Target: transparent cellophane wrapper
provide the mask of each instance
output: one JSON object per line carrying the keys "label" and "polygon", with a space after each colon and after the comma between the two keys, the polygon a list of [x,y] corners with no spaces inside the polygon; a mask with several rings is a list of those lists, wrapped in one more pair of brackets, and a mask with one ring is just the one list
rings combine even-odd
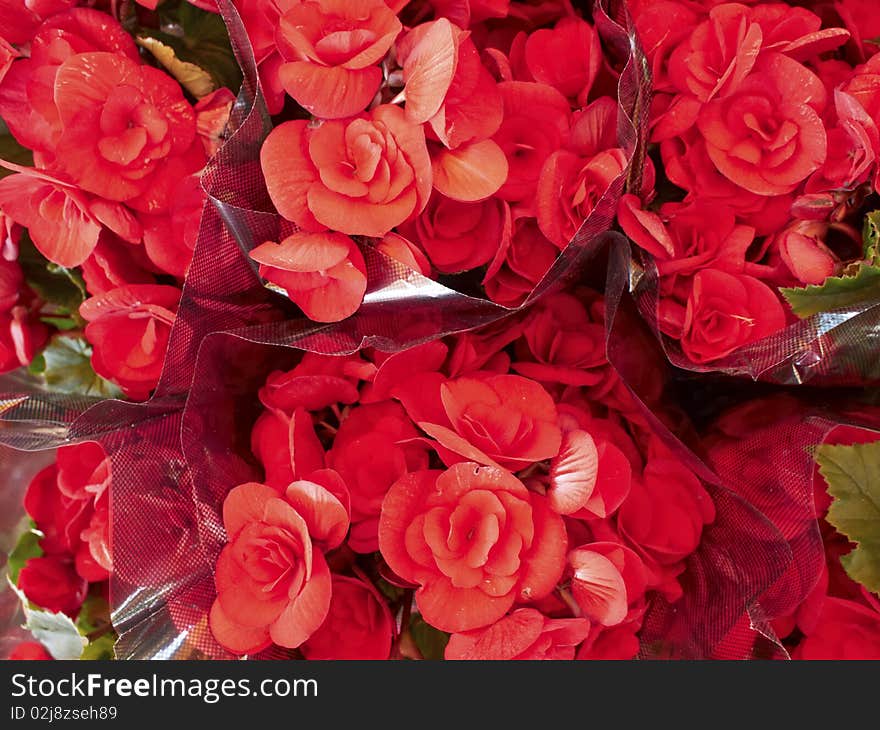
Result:
{"label": "transparent cellophane wrapper", "polygon": [[[249,449],[250,428],[258,413],[257,390],[271,370],[293,366],[302,351],[344,355],[367,346],[390,352],[501,320],[518,312],[445,287],[391,260],[363,241],[369,285],[359,313],[340,323],[326,325],[309,322],[289,300],[266,287],[246,253],[265,240],[276,240],[285,225],[271,207],[260,170],[258,150],[272,126],[262,101],[255,61],[240,18],[229,0],[219,1],[245,80],[230,119],[227,141],[208,167],[202,181],[209,196],[192,265],[186,281],[161,380],[152,400],[141,404],[44,392],[20,372],[0,379],[0,443],[24,450],[40,450],[88,440],[99,441],[112,459],[111,529],[114,566],[110,595],[120,658],[228,658],[211,636],[205,617],[214,597],[213,566],[225,540],[220,512],[225,494],[236,484],[260,477]],[[643,657],[764,656],[778,654],[760,599],[797,560],[785,535],[744,496],[729,489],[653,415],[654,398],[645,398],[643,409],[650,423],[705,482],[715,501],[718,517],[705,531],[700,549],[688,560],[684,598],[671,607],[654,601],[642,632]],[[619,58],[619,143],[630,155],[631,165],[611,187],[524,306],[580,277],[589,263],[595,271],[607,257],[609,265],[609,357],[639,399],[640,364],[649,354],[651,337],[636,337],[641,321],[626,311],[629,300],[628,249],[622,237],[608,233],[621,192],[639,185],[650,87],[647,67],[622,1],[597,2],[592,15],[609,55]],[[744,639],[730,633],[746,613],[754,615]],[[277,650],[261,656],[282,659],[288,654]]]}

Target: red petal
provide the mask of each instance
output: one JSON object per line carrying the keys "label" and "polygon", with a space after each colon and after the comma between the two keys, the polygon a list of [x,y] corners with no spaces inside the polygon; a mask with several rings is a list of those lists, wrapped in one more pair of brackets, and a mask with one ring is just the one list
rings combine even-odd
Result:
{"label": "red petal", "polygon": [[258,652],[272,644],[269,634],[268,627],[246,627],[232,621],[223,610],[218,600],[214,600],[209,616],[209,627],[216,640],[225,648],[235,654],[252,654]]}
{"label": "red petal", "polygon": [[540,599],[548,595],[554,590],[564,571],[567,545],[567,536],[565,526],[561,517],[550,510],[547,499],[543,496],[531,493],[531,499],[534,528],[534,535],[531,552],[523,556],[523,569],[520,575],[519,600],[525,602]]}
{"label": "red petal", "polygon": [[507,159],[500,147],[492,139],[465,145],[454,150],[438,149],[432,159],[433,181],[434,187],[442,194],[454,200],[465,202],[472,202],[485,199],[497,192],[507,179],[508,169]]}
{"label": "red petal", "polygon": [[305,520],[312,538],[326,550],[330,550],[340,545],[344,540],[349,528],[349,512],[345,504],[334,493],[347,494],[347,490],[340,476],[332,470],[320,470],[309,475],[309,479],[294,482],[287,487],[285,494],[288,501]]}
{"label": "red petal", "polygon": [[495,597],[487,595],[479,588],[454,588],[446,577],[440,577],[431,581],[416,592],[416,603],[426,622],[442,631],[455,632],[467,631],[489,625],[501,618],[513,606],[515,595],[513,591],[504,596]]}
{"label": "red petal", "polygon": [[438,112],[444,100],[455,73],[458,54],[458,38],[461,32],[445,18],[440,18],[435,21],[418,26],[410,34],[419,36],[414,45],[408,38],[407,49],[400,49],[408,52],[402,58],[405,83],[406,106],[405,110],[408,120],[420,124],[426,122]]}
{"label": "red petal", "polygon": [[277,243],[267,241],[250,252],[250,257],[258,263],[294,272],[324,272],[343,261],[347,256],[353,244],[352,240],[344,234],[327,231],[319,233],[311,233],[300,231]]}
{"label": "red petal", "polygon": [[272,130],[264,142],[260,152],[261,165],[270,197],[278,212],[285,218],[310,231],[321,231],[325,228],[316,221],[307,205],[307,194],[310,187],[317,179],[317,172],[308,155],[307,136],[307,122],[299,120],[284,123]]}
{"label": "red petal", "polygon": [[269,632],[273,641],[281,647],[296,648],[308,639],[323,623],[329,611],[332,590],[331,575],[323,554],[314,552],[311,577],[307,581],[301,592],[291,601],[270,627]]}
{"label": "red petal", "polygon": [[382,72],[378,65],[360,69],[347,69],[340,66],[333,67],[321,66],[308,61],[294,61],[282,65],[279,71],[279,78],[285,90],[305,109],[315,116],[324,119],[340,119],[353,116],[365,110],[376,94],[382,81]]}
{"label": "red petal", "polygon": [[587,549],[578,548],[570,553],[568,559],[574,571],[572,579],[572,594],[587,617],[605,626],[613,626],[622,622],[626,617],[628,606],[625,582],[620,572],[611,561],[605,556]]}
{"label": "red petal", "polygon": [[550,484],[547,495],[551,509],[560,514],[567,515],[574,513],[586,505],[596,484],[598,468],[598,453],[595,443],[590,435],[584,431],[576,430],[564,434],[559,454],[551,461],[550,474]]}

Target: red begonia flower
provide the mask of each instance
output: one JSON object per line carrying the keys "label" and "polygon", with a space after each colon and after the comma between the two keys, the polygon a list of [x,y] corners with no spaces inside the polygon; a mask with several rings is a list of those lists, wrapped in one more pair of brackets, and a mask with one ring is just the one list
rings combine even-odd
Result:
{"label": "red begonia flower", "polygon": [[738,348],[774,333],[786,326],[786,315],[778,295],[764,283],[750,276],[733,274],[709,268],[699,271],[693,278],[680,337],[682,348],[686,355],[696,363],[707,363],[726,356]]}
{"label": "red begonia flower", "polygon": [[511,233],[511,218],[509,206],[503,201],[493,198],[476,203],[466,203],[454,201],[439,195],[434,195],[421,215],[414,221],[401,227],[401,232],[420,245],[436,268],[443,273],[457,273],[473,269],[490,262],[502,248],[507,247]]}
{"label": "red begonia flower", "polygon": [[52,656],[41,643],[31,641],[29,642],[22,642],[17,645],[7,658],[10,660],[22,660],[26,661],[43,660],[53,660]]}
{"label": "red begonia flower", "polygon": [[276,44],[285,61],[279,69],[278,76],[282,86],[301,106],[317,117],[331,119],[350,117],[363,111],[376,95],[383,77],[379,64],[402,29],[400,21],[383,0],[301,0],[290,2],[280,18],[275,37]]}
{"label": "red begonia flower", "polygon": [[267,281],[282,288],[310,319],[321,322],[335,322],[344,319],[358,310],[367,287],[366,266],[360,250],[351,238],[343,234],[331,232],[311,233],[301,231],[291,235],[279,243],[266,242],[251,251],[249,256],[260,265],[260,273]]}
{"label": "red begonia flower", "polygon": [[309,660],[385,660],[389,658],[394,630],[393,620],[387,603],[372,585],[355,578],[334,574],[332,578],[332,596],[328,615],[323,624],[301,647],[302,654]]}
{"label": "red begonia flower", "polygon": [[254,454],[265,468],[265,483],[282,491],[292,482],[316,471],[324,468],[324,450],[314,430],[311,416],[305,408],[297,407],[291,416],[281,410],[271,409],[264,411],[254,425],[251,436],[251,447]]}
{"label": "red begonia flower", "polygon": [[375,246],[376,250],[426,277],[431,274],[431,263],[419,247],[413,242],[401,235],[392,232],[385,235]]}
{"label": "red begonia flower", "polygon": [[528,203],[532,200],[543,164],[549,155],[559,149],[567,139],[570,130],[571,114],[569,104],[565,97],[552,87],[537,83],[510,81],[497,85],[504,104],[504,120],[493,138],[505,154],[508,164],[507,179],[497,193],[498,197],[508,201]]}
{"label": "red begonia flower", "polygon": [[795,650],[794,658],[808,660],[857,660],[880,659],[880,614],[877,610],[849,600],[829,596],[825,599],[816,624]]}
{"label": "red begonia flower", "polygon": [[93,347],[92,364],[98,374],[118,384],[129,397],[136,400],[145,400],[156,385],[162,370],[171,329],[180,297],[180,290],[170,286],[148,285],[133,285],[120,287],[86,300],[80,307],[80,314],[88,323],[85,329],[86,337]]}
{"label": "red begonia flower", "polygon": [[510,244],[498,266],[491,266],[484,283],[488,297],[494,302],[507,306],[519,306],[538,284],[554,263],[559,252],[557,245],[546,237],[540,229],[537,220],[529,217],[515,217]]}
{"label": "red begonia flower", "polygon": [[64,613],[73,618],[78,614],[88,590],[88,584],[75,570],[72,559],[61,556],[53,555],[29,559],[21,570],[18,583],[19,587],[29,600],[38,606],[51,612]]}
{"label": "red begonia flower", "polygon": [[564,433],[559,453],[551,461],[547,494],[549,506],[556,512],[563,515],[574,514],[586,506],[597,483],[598,465],[598,452],[592,436],[585,431],[573,430]]}
{"label": "red begonia flower", "polygon": [[631,607],[638,607],[645,597],[646,577],[643,562],[635,552],[624,546],[613,542],[595,542],[572,550],[568,555],[568,562],[573,573],[571,583],[572,594],[586,617],[603,626],[613,626],[624,622],[629,616]]}
{"label": "red begonia flower", "polygon": [[73,555],[79,548],[82,531],[88,526],[92,508],[91,500],[77,496],[67,496],[58,486],[58,466],[53,464],[38,473],[28,486],[24,499],[24,507],[43,535],[40,542],[42,550],[47,554],[62,554]]}
{"label": "red begonia flower", "polygon": [[644,557],[661,565],[669,565],[682,560],[697,549],[704,526],[715,520],[714,503],[696,476],[680,463],[669,459],[654,459],[648,463],[641,480],[634,480],[630,493],[618,511],[617,522],[621,535]]}
{"label": "red begonia flower", "polygon": [[143,225],[143,242],[145,251],[151,262],[161,270],[180,279],[184,278],[189,268],[199,233],[205,199],[205,194],[198,175],[191,175],[180,179],[176,186],[168,208],[157,214],[151,215],[144,214],[140,218]]}
{"label": "red begonia flower", "polygon": [[270,197],[281,215],[307,231],[318,232],[328,228],[350,235],[383,236],[396,226],[421,212],[427,203],[432,183],[431,165],[422,128],[407,121],[403,111],[395,105],[382,105],[361,116],[345,121],[328,121],[313,129],[304,121],[292,121],[279,125],[268,136],[261,149],[261,161]]}
{"label": "red begonia flower", "polygon": [[445,660],[574,660],[576,648],[589,634],[590,622],[583,618],[567,618],[557,619],[549,618],[533,608],[520,608],[488,627],[452,635],[445,649]]}
{"label": "red begonia flower", "polygon": [[701,109],[697,124],[706,141],[707,153],[718,170],[731,181],[756,194],[768,196],[788,193],[825,162],[827,147],[825,128],[820,116],[825,107],[827,94],[821,80],[803,65],[782,54],[770,53],[761,58],[751,73],[732,95],[711,101]]}
{"label": "red begonia flower", "polygon": [[306,352],[298,365],[289,372],[275,371],[269,375],[264,386],[259,391],[260,400],[266,408],[282,410],[290,414],[300,406],[309,411],[316,411],[337,403],[351,404],[358,400],[358,384],[368,365],[356,357],[335,357]]}
{"label": "red begonia flower", "polygon": [[518,601],[538,600],[551,592],[561,576],[565,560],[566,536],[562,519],[550,510],[544,497],[531,492],[506,470],[464,462],[443,471],[424,471],[407,474],[392,486],[383,503],[379,527],[379,549],[391,569],[402,578],[420,586],[416,594],[417,607],[428,623],[444,631],[461,632],[486,626],[500,619]]}
{"label": "red begonia flower", "polygon": [[640,622],[627,622],[611,627],[604,627],[598,624],[594,624],[587,640],[583,642],[577,652],[576,659],[581,660],[615,660],[622,661],[634,659],[638,653],[640,646],[637,633],[640,628]]}
{"label": "red begonia flower", "polygon": [[[515,375],[475,375],[436,383],[434,392],[420,394],[429,403],[431,411],[423,414],[414,411],[412,400],[404,394],[400,396],[410,415],[427,434],[438,441],[438,452],[448,465],[461,461],[476,461],[483,464],[518,470],[544,459],[552,458],[559,452],[562,436],[557,420],[557,411],[552,398],[543,387],[531,380]],[[431,417],[429,412],[442,417],[436,422],[423,421],[420,416]],[[425,384],[416,381],[412,387],[419,388]]]}
{"label": "red begonia flower", "polygon": [[222,550],[215,569],[217,596],[210,613],[209,623],[216,640],[231,652],[241,654],[256,652],[273,642],[283,647],[296,648],[308,639],[323,622],[328,613],[331,595],[331,576],[323,555],[314,545],[304,516],[272,487],[249,482],[235,488],[227,495],[223,508],[223,519],[229,542]]}
{"label": "red begonia flower", "polygon": [[409,472],[424,470],[428,467],[428,453],[424,446],[417,441],[418,433],[399,404],[389,401],[385,401],[361,406],[353,410],[342,423],[327,458],[328,465],[340,474],[349,490],[351,498],[351,533],[347,544],[357,553],[371,553],[378,550],[378,524],[383,500],[392,484]]}
{"label": "red begonia flower", "polygon": [[122,55],[103,52],[76,54],[63,63],[56,74],[54,98],[63,130],[56,151],[56,164],[84,189],[110,200],[123,201],[138,210],[152,212],[166,207],[180,178],[199,170],[205,163],[205,151],[196,136],[195,116],[178,83],[167,75],[149,66],[141,66]]}
{"label": "red begonia flower", "polygon": [[603,56],[598,34],[589,23],[578,17],[566,17],[557,22],[553,29],[539,29],[530,34],[525,43],[525,62],[535,81],[553,87],[582,106],[585,102],[595,79],[603,63]]}

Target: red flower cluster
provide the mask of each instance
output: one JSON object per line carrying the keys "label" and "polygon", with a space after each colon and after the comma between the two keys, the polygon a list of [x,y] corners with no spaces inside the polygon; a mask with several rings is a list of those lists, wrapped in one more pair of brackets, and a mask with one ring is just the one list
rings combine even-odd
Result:
{"label": "red flower cluster", "polygon": [[90,583],[104,582],[109,578],[112,567],[110,544],[110,461],[97,443],[89,443],[59,449],[56,462],[40,472],[29,485],[24,500],[24,507],[42,536],[39,543],[43,556],[27,560],[19,575],[19,586],[30,601],[43,608],[75,617],[87,595]]}
{"label": "red flower cluster", "polygon": [[[83,307],[87,338],[93,346],[95,371],[116,383],[132,398],[145,399],[156,384],[179,294],[176,284],[185,276],[196,243],[204,196],[197,177],[216,145],[234,96],[222,88],[192,105],[173,76],[144,62],[132,37],[110,14],[65,0],[34,4],[13,2],[5,13],[0,46],[0,116],[17,142],[33,155],[33,168],[0,160],[0,166],[12,173],[0,179],[0,227],[5,237],[3,257],[15,260],[23,227],[36,248],[52,264],[69,269],[79,266],[90,298]],[[28,300],[7,300],[6,289],[16,287],[13,273],[0,273],[0,369],[26,364],[46,339],[46,329],[28,319]]]}
{"label": "red flower cluster", "polygon": [[[449,637],[446,658],[629,658],[637,654],[640,623],[651,599],[660,594],[673,603],[682,594],[678,579],[687,557],[699,546],[703,528],[714,520],[714,503],[697,478],[649,432],[604,356],[604,302],[590,290],[551,296],[515,321],[391,354],[368,350],[356,355],[335,357],[306,353],[293,370],[272,372],[258,396],[264,408],[252,430],[252,451],[263,466],[262,482],[235,486],[225,499],[222,516],[228,539],[214,570],[217,596],[209,619],[219,644],[236,654],[253,654],[273,645],[299,650],[308,658],[386,658],[406,653],[409,611]],[[402,610],[402,628],[392,617]]]}
{"label": "red flower cluster", "polygon": [[564,3],[539,6],[507,3],[410,3],[398,14],[383,0],[300,0],[279,2],[239,2],[255,49],[272,112],[279,113],[286,93],[313,117],[281,122],[262,146],[261,163],[270,196],[279,214],[299,230],[279,242],[267,242],[250,252],[265,280],[288,294],[312,320],[327,322],[342,320],[358,310],[367,286],[365,263],[353,236],[381,239],[378,249],[425,275],[478,271],[490,300],[515,307],[532,291],[629,161],[617,141],[617,102],[606,94],[601,74],[610,75],[595,28]]}
{"label": "red flower cluster", "polygon": [[659,165],[658,178],[668,183],[659,194],[625,196],[619,208],[619,223],[630,238],[655,259],[660,276],[657,316],[659,331],[677,341],[688,360],[704,366],[725,357],[736,349],[774,333],[795,319],[777,288],[821,284],[863,257],[860,232],[862,200],[875,189],[880,141],[875,58],[859,66],[870,43],[847,44],[857,26],[853,19],[864,2],[835,3],[836,9],[821,17],[805,8],[778,3],[663,2],[633,2],[632,11],[653,72],[654,91],[650,135]]}

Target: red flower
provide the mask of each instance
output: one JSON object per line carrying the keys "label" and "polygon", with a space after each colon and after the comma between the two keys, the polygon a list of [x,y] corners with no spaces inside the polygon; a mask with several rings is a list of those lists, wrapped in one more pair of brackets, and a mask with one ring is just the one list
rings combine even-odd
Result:
{"label": "red flower", "polygon": [[586,638],[590,630],[590,622],[582,618],[551,619],[532,608],[520,608],[488,627],[463,633],[456,633],[451,636],[445,650],[445,660],[574,660],[576,647]]}
{"label": "red flower", "polygon": [[646,466],[642,480],[634,480],[630,493],[618,512],[618,527],[621,535],[649,562],[670,565],[683,559],[697,549],[704,526],[715,520],[714,503],[696,476],[680,463],[669,459],[654,459]]}
{"label": "red flower", "polygon": [[19,575],[18,585],[29,600],[38,606],[51,612],[64,613],[72,617],[77,615],[88,591],[88,582],[79,576],[71,559],[52,555],[28,560]]}
{"label": "red flower", "polygon": [[473,269],[488,263],[509,244],[511,229],[510,209],[503,201],[493,198],[474,203],[456,202],[436,193],[431,198],[425,210],[415,221],[401,227],[401,232],[420,245],[436,268],[443,273],[457,273]]}
{"label": "red flower", "polygon": [[81,541],[81,534],[88,526],[92,512],[92,500],[78,494],[70,495],[64,493],[58,486],[58,466],[54,464],[39,472],[30,483],[24,496],[24,507],[43,535],[40,542],[42,550],[47,554],[62,554],[73,555],[78,551]]}
{"label": "red flower", "polygon": [[374,367],[356,356],[346,357],[335,357],[306,352],[297,366],[289,372],[274,371],[268,377],[264,386],[259,392],[260,400],[266,408],[282,410],[290,414],[300,406],[312,412],[338,403],[351,404],[358,400],[358,384],[360,379],[372,374]]}
{"label": "red flower", "polygon": [[395,105],[382,105],[359,117],[344,121],[329,121],[312,128],[304,121],[287,122],[275,128],[266,139],[261,150],[261,163],[270,195],[279,213],[306,231],[319,232],[328,228],[350,235],[383,236],[396,226],[421,212],[427,203],[431,188],[431,168],[422,128],[407,121],[402,110]]}
{"label": "red flower", "polygon": [[852,601],[828,596],[824,601],[817,623],[795,651],[792,658],[808,660],[880,660],[880,612]]}
{"label": "red flower", "polygon": [[713,269],[703,269],[694,276],[684,315],[680,336],[683,352],[695,363],[708,363],[728,355],[739,347],[761,339],[785,327],[786,323],[785,312],[777,294],[765,284],[751,276],[731,274]]}
{"label": "red flower", "polygon": [[301,647],[302,654],[309,660],[384,660],[389,658],[394,630],[393,620],[388,606],[376,589],[370,584],[357,579],[334,574],[332,578],[332,596],[329,612],[323,624]]}
{"label": "red flower", "polygon": [[497,85],[504,104],[504,120],[493,138],[508,158],[508,178],[498,191],[497,196],[507,201],[529,203],[533,199],[539,176],[544,163],[548,156],[560,148],[568,139],[571,121],[571,112],[567,99],[552,87],[537,83],[511,81]]}
{"label": "red flower", "polygon": [[540,230],[535,218],[519,216],[514,218],[513,231],[510,244],[500,265],[493,263],[484,282],[487,294],[492,301],[510,307],[521,305],[526,298],[543,278],[550,269],[560,250]]}
{"label": "red flower", "polygon": [[574,99],[579,106],[584,105],[594,81],[603,63],[603,57],[599,37],[591,25],[579,17],[565,17],[558,21],[553,29],[539,29],[530,34],[525,43],[525,60],[528,70],[535,81],[555,88],[565,96]]}
{"label": "red flower", "polygon": [[515,375],[478,375],[439,382],[435,380],[431,392],[413,393],[427,386],[425,381],[417,379],[407,385],[410,393],[401,393],[400,397],[410,416],[422,429],[439,442],[436,448],[447,465],[468,460],[514,470],[522,469],[538,461],[554,457],[559,451],[562,435],[557,422],[557,411],[552,398],[537,382]]}
{"label": "red flower", "polygon": [[145,400],[156,385],[162,370],[170,334],[180,296],[180,290],[170,286],[146,285],[131,285],[117,288],[87,300],[80,306],[80,314],[89,323],[85,329],[86,337],[93,347],[92,364],[98,374],[118,384],[129,397],[136,400]]}
{"label": "red flower", "polygon": [[181,178],[176,185],[167,209],[153,215],[144,214],[140,218],[143,228],[143,242],[145,251],[150,261],[162,271],[180,279],[184,278],[191,262],[199,233],[205,199],[205,194],[197,174]]}
{"label": "red flower", "polygon": [[[217,596],[210,613],[210,627],[218,642],[233,653],[244,654],[259,651],[272,643],[291,648],[299,647],[320,627],[328,613],[331,597],[331,576],[323,555],[313,542],[310,530],[325,504],[334,499],[327,490],[317,485],[310,495],[288,489],[287,499],[269,486],[251,483],[237,486],[227,495],[223,508],[223,519],[229,542],[222,550],[215,569]],[[321,531],[334,530],[339,524],[334,522]]]}
{"label": "red flower", "polygon": [[637,614],[643,607],[646,587],[646,575],[643,563],[636,553],[622,545],[611,542],[595,542],[572,550],[567,557],[572,573],[571,585],[572,595],[587,618],[603,626],[614,626],[632,618],[634,610]]}
{"label": "red flower", "polygon": [[291,416],[280,410],[270,409],[261,414],[253,428],[251,436],[252,452],[265,467],[265,483],[283,491],[293,481],[305,477],[315,471],[324,468],[324,450],[314,430],[310,414],[303,407],[298,407]]}
{"label": "red flower", "polygon": [[505,470],[466,462],[453,466],[445,472],[423,471],[406,475],[392,486],[384,501],[379,526],[379,545],[384,559],[397,575],[420,586],[416,594],[417,607],[428,623],[444,631],[461,632],[486,626],[500,619],[518,601],[538,600],[552,592],[564,568],[566,538],[562,519],[550,511],[544,498],[527,490],[522,483]]}
{"label": "red flower", "polygon": [[583,111],[573,126],[570,145],[551,154],[545,162],[539,177],[535,202],[538,221],[542,233],[560,249],[564,249],[613,183],[624,171],[628,163],[625,152],[616,146],[616,103],[604,96]]}
{"label": "red flower", "polygon": [[53,658],[42,644],[38,642],[21,642],[15,648],[8,657],[9,660],[22,660],[26,661],[43,660],[53,660]]}
{"label": "red flower", "polygon": [[309,233],[301,231],[293,234],[277,244],[267,241],[250,252],[250,257],[260,264],[260,275],[270,282],[282,288],[310,319],[322,322],[337,322],[357,312],[367,287],[366,267],[362,254],[353,240],[344,234],[331,232]]}
{"label": "red flower", "polygon": [[825,162],[827,146],[825,128],[820,116],[826,105],[826,91],[820,79],[803,65],[780,53],[770,53],[761,58],[752,72],[731,96],[714,100],[703,107],[698,119],[698,127],[705,139],[707,153],[718,170],[728,179],[754,193],[769,196],[789,193]]}
{"label": "red flower", "polygon": [[392,485],[407,473],[427,469],[428,455],[424,446],[417,441],[418,433],[399,404],[387,401],[357,407],[343,420],[327,458],[328,465],[341,475],[351,493],[352,527],[348,545],[358,553],[371,553],[378,550],[378,527],[383,499]]}
{"label": "red flower", "polygon": [[149,66],[141,66],[122,55],[99,52],[76,54],[62,64],[55,79],[55,101],[63,129],[56,152],[56,164],[84,189],[110,200],[123,201],[137,210],[152,212],[167,207],[175,187],[181,178],[201,168],[205,161],[204,149],[196,135],[195,115],[177,83],[167,75]]}
{"label": "red flower", "polygon": [[[542,382],[579,386],[594,385],[602,380],[607,364],[605,353],[605,327],[601,321],[597,322],[589,315],[585,306],[577,297],[567,293],[560,293],[545,298],[533,309],[524,329],[522,342],[526,345],[517,349],[524,356],[511,366],[517,373]],[[527,361],[528,356],[535,362]]]}
{"label": "red flower", "polygon": [[300,105],[317,117],[332,119],[349,117],[363,111],[375,97],[383,78],[379,64],[402,29],[401,23],[383,0],[292,0],[278,22],[275,40],[284,61],[277,75],[281,85]]}

